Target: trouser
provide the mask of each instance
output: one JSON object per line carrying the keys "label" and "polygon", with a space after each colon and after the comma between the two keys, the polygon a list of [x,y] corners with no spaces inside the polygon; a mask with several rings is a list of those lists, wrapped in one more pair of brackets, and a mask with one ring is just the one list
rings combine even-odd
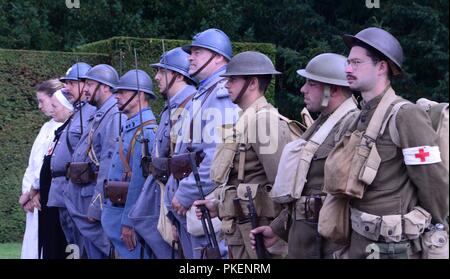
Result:
{"label": "trouser", "polygon": [[64,233],[66,240],[69,245],[72,244],[77,245],[80,253],[80,257],[83,258],[87,255],[85,255],[84,246],[84,241],[82,236],[78,231],[75,226],[74,222],[70,216],[66,208],[62,207],[59,207],[59,218],[62,230]]}
{"label": "trouser", "polygon": [[[129,250],[121,238],[122,231],[122,227],[121,222],[124,209],[123,207],[117,207],[112,205],[108,202],[104,207],[102,213],[102,218],[101,222],[103,230],[111,242],[119,258],[124,259],[140,259],[141,255],[141,249],[143,249],[138,237],[136,235],[136,246],[133,250]],[[144,252],[143,258],[149,258],[148,254]]]}

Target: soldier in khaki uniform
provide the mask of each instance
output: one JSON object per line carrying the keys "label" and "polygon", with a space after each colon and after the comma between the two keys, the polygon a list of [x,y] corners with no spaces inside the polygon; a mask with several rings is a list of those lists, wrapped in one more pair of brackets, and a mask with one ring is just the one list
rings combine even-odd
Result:
{"label": "soldier in khaki uniform", "polygon": [[[277,218],[268,226],[263,226],[252,230],[252,244],[255,244],[254,233],[262,233],[268,248],[281,238],[288,242],[288,258],[331,258],[334,252],[342,248],[342,246],[323,239],[319,234],[317,227],[319,212],[326,195],[323,191],[324,165],[328,155],[339,139],[339,132],[345,130],[345,126],[356,118],[358,111],[347,82],[344,68],[346,59],[344,56],[332,53],[324,53],[315,57],[307,64],[306,68],[296,71],[299,75],[307,79],[305,83],[300,90],[304,96],[304,100],[308,111],[321,113],[312,125],[306,131],[299,140],[290,143],[285,147],[272,194],[275,201],[282,198],[277,194],[279,187],[286,187],[292,180],[292,186],[301,196],[291,196],[280,201],[285,207]],[[291,151],[293,158],[298,158],[299,167],[293,168],[288,167],[290,163],[285,155]],[[309,165],[303,166],[303,162],[311,158]],[[296,173],[292,179],[290,172]]]}
{"label": "soldier in khaki uniform", "polygon": [[[228,65],[226,73],[221,76],[229,77],[226,86],[233,102],[239,106],[243,111],[235,126],[223,127],[223,138],[224,142],[217,147],[211,172],[211,179],[216,183],[215,199],[209,200],[198,200],[193,203],[197,206],[205,203],[212,216],[218,216],[222,221],[222,231],[228,246],[230,258],[240,259],[257,258],[255,251],[251,248],[249,234],[251,227],[249,216],[247,186],[249,186],[257,213],[259,225],[268,224],[278,213],[280,208],[273,203],[268,194],[274,181],[278,164],[283,148],[292,139],[287,122],[280,120],[280,116],[275,108],[267,102],[264,93],[270,83],[272,75],[279,74],[268,57],[258,52],[249,51],[238,54],[232,59]],[[197,216],[201,217],[201,211],[197,208]],[[270,256],[266,250],[266,256]]]}
{"label": "soldier in khaki uniform", "polygon": [[[447,221],[449,193],[448,189],[449,175],[441,160],[437,136],[425,111],[410,103],[400,107],[395,117],[390,114],[396,104],[404,100],[396,95],[390,84],[391,77],[402,73],[403,52],[400,43],[390,33],[378,28],[366,28],[354,36],[344,35],[344,41],[351,50],[348,56],[346,69],[347,79],[352,90],[360,91],[363,99],[361,115],[356,123],[349,128],[353,136],[363,133],[362,141],[359,146],[367,147],[370,153],[359,173],[359,178],[349,185],[351,191],[338,191],[330,185],[325,187],[331,192],[349,197],[351,210],[351,232],[348,253],[349,258],[418,258],[422,249],[422,258],[435,257],[448,257],[448,225]],[[390,128],[384,128],[387,120],[395,122],[399,137],[399,145],[394,144]],[[336,177],[346,176],[331,167],[327,168],[328,160],[325,168],[336,186],[340,184]],[[360,181],[364,182],[361,187],[355,187]],[[375,131],[375,137],[370,136],[371,130]],[[382,128],[374,129],[376,123]],[[340,151],[336,148],[336,156]]]}

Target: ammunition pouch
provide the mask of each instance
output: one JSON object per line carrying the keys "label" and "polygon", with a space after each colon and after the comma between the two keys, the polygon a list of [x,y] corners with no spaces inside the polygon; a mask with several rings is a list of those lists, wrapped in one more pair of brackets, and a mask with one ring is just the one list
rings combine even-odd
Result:
{"label": "ammunition pouch", "polygon": [[396,243],[407,240],[413,240],[419,238],[430,223],[431,219],[431,215],[421,207],[415,207],[412,211],[405,215],[391,215],[379,216],[363,212],[351,207],[351,224],[353,231],[373,241],[387,243],[396,242]]}
{"label": "ammunition pouch", "polygon": [[152,162],[149,164],[150,170],[154,178],[160,181],[164,184],[167,182],[170,175],[169,163],[170,159],[165,157],[160,157],[162,158],[153,158]]}
{"label": "ammunition pouch", "polygon": [[70,179],[71,182],[75,184],[88,184],[96,181],[98,172],[97,167],[94,163],[90,162],[73,162],[68,165],[67,175]]}
{"label": "ammunition pouch", "polygon": [[104,184],[104,188],[105,198],[109,198],[113,205],[116,206],[124,206],[126,202],[127,194],[128,190],[129,182],[125,181],[107,181],[105,180]]}
{"label": "ammunition pouch", "polygon": [[[169,168],[171,173],[174,177],[175,179],[180,180],[184,179],[184,178],[189,176],[192,171],[192,167],[190,161],[190,153],[188,152],[189,153],[185,153],[174,155],[170,158],[169,163]],[[202,153],[196,152],[196,160],[197,166],[201,163],[205,155]]]}
{"label": "ammunition pouch", "polygon": [[273,185],[248,184],[242,183],[237,186],[237,187],[233,185],[221,186],[217,188],[214,193],[219,202],[219,215],[221,219],[225,218],[230,219],[242,218],[238,213],[235,207],[234,199],[239,199],[239,203],[242,210],[242,214],[244,217],[249,216],[248,202],[249,198],[247,196],[246,188],[248,185],[251,189],[252,197],[256,210],[258,218],[263,218],[263,217],[271,219],[275,218],[281,210],[281,205],[274,203],[269,195]]}

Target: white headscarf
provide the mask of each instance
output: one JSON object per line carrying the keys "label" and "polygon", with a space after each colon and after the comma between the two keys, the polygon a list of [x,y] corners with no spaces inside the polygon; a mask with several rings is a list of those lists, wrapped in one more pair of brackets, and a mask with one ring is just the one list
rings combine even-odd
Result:
{"label": "white headscarf", "polygon": [[63,93],[61,89],[59,90],[58,90],[53,94],[60,103],[65,107],[71,111],[75,110],[74,109],[73,106],[66,97]]}

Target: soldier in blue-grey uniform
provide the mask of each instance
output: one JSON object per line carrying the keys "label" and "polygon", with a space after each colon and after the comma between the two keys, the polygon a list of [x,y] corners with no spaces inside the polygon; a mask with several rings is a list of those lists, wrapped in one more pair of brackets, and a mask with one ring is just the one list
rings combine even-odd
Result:
{"label": "soldier in blue-grey uniform", "polygon": [[[108,174],[117,141],[118,141],[120,116],[113,91],[119,79],[117,72],[111,65],[99,64],[90,69],[85,76],[85,85],[84,92],[89,103],[97,108],[96,112],[89,120],[88,130],[83,135],[74,151],[73,157],[68,169],[69,181],[68,189],[64,194],[65,204],[71,217],[74,221],[78,230],[84,238],[84,246],[88,258],[106,258],[110,252],[110,243],[102,228],[100,223],[103,204],[103,183]],[[122,120],[125,121],[125,115]]]}
{"label": "soldier in blue-grey uniform", "polygon": [[[210,170],[216,146],[220,139],[217,129],[223,125],[235,123],[238,117],[239,108],[231,101],[227,90],[224,86],[227,81],[220,76],[225,72],[227,63],[232,58],[232,47],[228,36],[219,29],[209,29],[195,35],[191,44],[182,47],[184,51],[190,54],[189,59],[190,64],[189,74],[200,81],[197,91],[192,100],[186,107],[187,113],[182,116],[188,118],[184,121],[174,149],[174,156],[196,152],[198,156],[198,171],[205,196],[211,193],[215,188],[210,178]],[[186,215],[194,201],[201,198],[193,172],[181,170],[181,175],[172,171],[177,169],[177,165],[171,164],[170,168],[172,173],[167,184],[165,202],[170,211],[180,224],[178,230],[182,248],[187,258],[200,258],[205,255],[206,248],[211,246],[205,233],[194,235],[192,230],[188,231],[188,225]],[[227,251],[223,239],[219,244],[221,257],[227,257]],[[219,233],[220,224],[214,230]],[[184,165],[190,165],[189,159]],[[196,226],[191,223],[191,228]]]}
{"label": "soldier in blue-grey uniform", "polygon": [[104,231],[112,243],[119,258],[128,259],[137,259],[145,255],[140,253],[142,247],[134,230],[133,225],[128,217],[128,213],[135,203],[142,189],[145,179],[142,167],[146,167],[142,160],[143,156],[151,156],[142,152],[150,152],[154,142],[157,125],[153,112],[149,107],[149,101],[157,98],[153,92],[153,84],[149,75],[141,70],[130,70],[121,77],[116,88],[116,97],[119,108],[128,118],[123,128],[115,151],[105,187],[105,201],[101,221]]}
{"label": "soldier in blue-grey uniform", "polygon": [[[91,69],[91,66],[83,62],[79,62],[71,66],[60,80],[65,83],[65,89],[69,94],[69,98],[74,107],[74,112],[69,121],[69,123],[62,132],[60,139],[53,152],[51,163],[51,171],[52,177],[47,206],[58,207],[60,223],[68,244],[82,244],[81,235],[76,231],[74,223],[67,211],[64,201],[63,193],[66,189],[68,184],[67,175],[67,164],[71,162],[72,157],[74,150],[78,143],[83,133],[87,131],[88,119],[95,113],[96,108],[86,102],[83,92],[85,74]],[[81,253],[84,250],[82,245],[79,248]]]}
{"label": "soldier in blue-grey uniform", "polygon": [[[130,217],[137,232],[142,236],[150,250],[154,258],[161,259],[175,257],[171,250],[170,236],[165,238],[158,232],[157,227],[161,206],[166,206],[161,201],[161,192],[165,185],[169,176],[167,164],[169,158],[172,156],[174,144],[170,144],[172,137],[172,143],[174,140],[170,133],[171,128],[177,124],[178,117],[183,109],[191,100],[196,91],[195,84],[195,80],[191,78],[188,72],[189,68],[188,54],[179,47],[162,54],[159,63],[149,65],[157,70],[155,77],[159,90],[166,102],[160,116],[160,123],[157,130],[156,137],[152,152],[152,173],[146,180],[141,193],[135,207],[130,212]],[[171,229],[164,232],[171,234]],[[172,115],[171,119],[171,123],[168,115]]]}

